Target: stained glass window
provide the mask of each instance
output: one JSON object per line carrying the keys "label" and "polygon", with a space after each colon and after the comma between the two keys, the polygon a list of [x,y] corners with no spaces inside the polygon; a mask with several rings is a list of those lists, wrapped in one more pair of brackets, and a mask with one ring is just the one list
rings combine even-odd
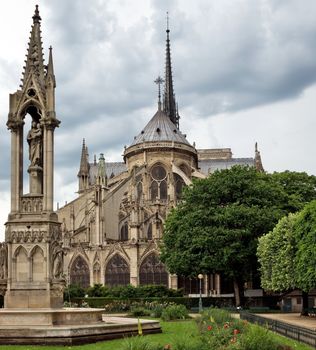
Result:
{"label": "stained glass window", "polygon": [[105,285],[109,286],[126,285],[130,284],[130,271],[129,266],[125,259],[120,256],[119,254],[115,254],[109,261],[106,267],[105,274]]}
{"label": "stained glass window", "polygon": [[73,262],[70,269],[70,284],[81,286],[82,288],[86,288],[90,286],[90,271],[88,265],[84,259],[80,256],[78,256]]}
{"label": "stained glass window", "polygon": [[167,286],[168,286],[168,274],[163,263],[159,260],[158,256],[154,253],[152,253],[145,258],[140,267],[139,278],[139,282],[141,285],[154,284],[161,284]]}

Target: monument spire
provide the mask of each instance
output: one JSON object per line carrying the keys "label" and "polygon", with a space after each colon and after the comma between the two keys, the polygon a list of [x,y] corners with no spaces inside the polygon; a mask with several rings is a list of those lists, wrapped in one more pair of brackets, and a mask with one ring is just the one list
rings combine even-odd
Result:
{"label": "monument spire", "polygon": [[39,12],[38,5],[36,5],[35,12],[33,16],[33,23],[32,28],[30,34],[29,43],[27,51],[25,64],[24,69],[22,75],[22,89],[27,84],[29,76],[32,74],[36,77],[38,82],[42,88],[44,88],[45,82],[45,67],[44,63],[43,54],[41,34],[41,18]]}
{"label": "monument spire", "polygon": [[173,87],[172,69],[171,62],[171,58],[170,39],[169,35],[170,31],[169,26],[169,16],[167,11],[167,27],[166,31],[167,35],[166,44],[166,51],[165,74],[165,87],[164,92],[163,109],[166,114],[175,125],[179,128],[179,116],[177,113],[176,108],[175,97]]}

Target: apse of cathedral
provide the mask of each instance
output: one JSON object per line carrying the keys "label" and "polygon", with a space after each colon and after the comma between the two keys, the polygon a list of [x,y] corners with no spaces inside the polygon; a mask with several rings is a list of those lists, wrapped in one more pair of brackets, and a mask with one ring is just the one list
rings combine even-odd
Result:
{"label": "apse of cathedral", "polygon": [[[237,164],[254,166],[259,170],[263,170],[260,155],[256,145],[254,158],[233,158],[231,148],[213,149],[198,149],[186,139],[186,135],[180,131],[180,117],[175,97],[171,61],[170,30],[167,26],[166,35],[165,72],[164,79],[158,77],[156,81],[159,93],[157,110],[149,121],[139,133],[124,150],[122,162],[106,162],[104,153],[90,161],[87,142],[83,139],[78,177],[78,197],[56,211],[62,228],[63,247],[67,252],[64,259],[64,271],[68,277],[68,283],[80,285],[84,288],[99,282],[108,286],[123,285],[162,284],[172,288],[184,287],[189,294],[197,291],[186,279],[169,274],[159,259],[159,243],[163,234],[163,225],[168,213],[181,199],[182,188],[191,184],[193,178],[204,178],[217,169],[226,169]],[[210,275],[203,278],[204,292],[222,294],[229,291],[218,275]]]}

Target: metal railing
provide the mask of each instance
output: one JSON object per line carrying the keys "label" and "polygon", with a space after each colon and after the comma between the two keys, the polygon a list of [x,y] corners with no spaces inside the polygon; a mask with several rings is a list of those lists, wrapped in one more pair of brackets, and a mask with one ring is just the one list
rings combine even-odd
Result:
{"label": "metal railing", "polygon": [[293,325],[280,321],[271,319],[257,315],[249,313],[249,312],[242,311],[240,314],[240,318],[248,321],[252,323],[256,323],[259,325],[264,326],[271,330],[284,336],[304,343],[316,349],[316,331],[301,327]]}

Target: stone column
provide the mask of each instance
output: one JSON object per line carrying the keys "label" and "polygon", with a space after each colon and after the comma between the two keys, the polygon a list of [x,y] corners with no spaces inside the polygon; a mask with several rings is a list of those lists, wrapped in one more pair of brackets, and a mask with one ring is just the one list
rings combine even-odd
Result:
{"label": "stone column", "polygon": [[215,290],[217,295],[220,295],[221,294],[220,281],[220,276],[219,274],[215,274]]}
{"label": "stone column", "polygon": [[130,250],[130,284],[134,286],[136,286],[139,284],[138,273],[138,248],[137,246],[133,246]]}
{"label": "stone column", "polygon": [[47,205],[46,210],[49,211],[53,211],[53,192],[54,190],[53,185],[54,167],[53,160],[54,156],[53,151],[53,144],[54,140],[53,129],[52,127],[48,127],[47,130],[47,139],[46,146],[47,148],[45,153],[46,155],[46,176],[47,186],[46,201]]}
{"label": "stone column", "polygon": [[19,155],[17,146],[18,144],[17,139],[18,141],[18,136],[17,129],[12,128],[11,131],[11,212],[14,213],[18,211],[19,194],[18,185],[19,181],[18,180],[18,165]]}

